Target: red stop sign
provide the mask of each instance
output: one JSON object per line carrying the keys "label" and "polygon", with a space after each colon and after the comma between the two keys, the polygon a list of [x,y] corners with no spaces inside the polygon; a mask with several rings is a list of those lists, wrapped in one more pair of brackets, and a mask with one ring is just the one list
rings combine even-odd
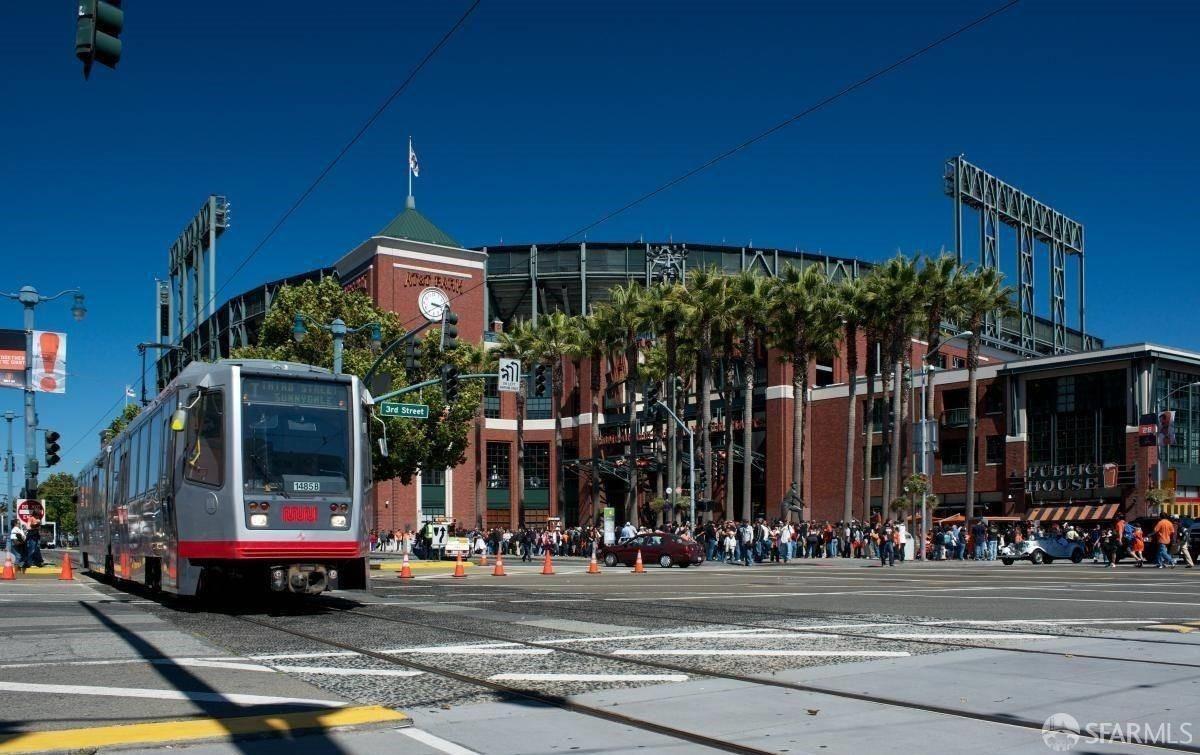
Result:
{"label": "red stop sign", "polygon": [[36,519],[40,521],[44,520],[44,507],[41,501],[33,499],[23,499],[18,502],[17,511],[17,515],[26,525],[30,524],[32,519]]}

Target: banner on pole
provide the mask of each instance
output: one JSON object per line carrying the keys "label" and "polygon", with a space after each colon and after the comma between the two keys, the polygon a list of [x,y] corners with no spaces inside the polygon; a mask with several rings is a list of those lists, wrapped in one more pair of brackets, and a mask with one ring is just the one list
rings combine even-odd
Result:
{"label": "banner on pole", "polygon": [[22,330],[6,329],[0,329],[0,387],[23,389],[25,385],[24,371],[25,363],[26,333]]}
{"label": "banner on pole", "polygon": [[33,331],[33,352],[32,379],[34,390],[50,393],[66,393],[66,334],[48,331]]}

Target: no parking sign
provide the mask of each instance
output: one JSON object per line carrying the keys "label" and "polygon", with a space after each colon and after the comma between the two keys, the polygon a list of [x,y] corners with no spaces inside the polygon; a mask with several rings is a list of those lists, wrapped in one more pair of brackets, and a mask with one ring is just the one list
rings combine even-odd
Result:
{"label": "no parking sign", "polygon": [[45,512],[44,501],[33,499],[19,499],[16,512],[19,519],[27,526],[31,525],[32,520],[36,519],[40,522],[44,520],[45,516]]}

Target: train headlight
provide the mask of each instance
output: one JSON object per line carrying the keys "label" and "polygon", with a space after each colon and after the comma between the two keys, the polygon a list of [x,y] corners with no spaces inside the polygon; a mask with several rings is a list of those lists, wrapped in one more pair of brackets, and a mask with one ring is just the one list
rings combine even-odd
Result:
{"label": "train headlight", "polygon": [[348,524],[348,520],[346,516],[342,515],[334,515],[330,517],[330,523],[332,527],[339,528],[345,528]]}
{"label": "train headlight", "polygon": [[268,523],[268,518],[266,514],[251,514],[249,521],[251,527],[266,527]]}

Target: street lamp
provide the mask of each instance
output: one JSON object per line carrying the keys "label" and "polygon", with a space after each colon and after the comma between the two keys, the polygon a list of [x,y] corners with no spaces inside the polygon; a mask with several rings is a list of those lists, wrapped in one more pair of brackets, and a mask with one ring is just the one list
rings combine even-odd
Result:
{"label": "street lamp", "polygon": [[296,343],[302,343],[309,333],[305,323],[331,334],[333,338],[333,374],[342,374],[344,339],[346,335],[365,331],[369,331],[370,347],[373,352],[380,350],[382,337],[381,324],[377,322],[369,322],[355,328],[349,328],[341,318],[335,318],[330,324],[326,325],[305,314],[298,313],[294,316],[293,329],[293,337]]}
{"label": "street lamp", "polygon": [[25,286],[15,293],[0,293],[2,296],[21,303],[24,309],[24,327],[26,338],[24,388],[26,467],[25,478],[24,497],[31,497],[36,494],[38,483],[38,463],[33,449],[36,441],[35,432],[37,422],[35,400],[35,388],[32,375],[33,369],[33,350],[34,310],[40,304],[52,301],[68,294],[73,294],[72,315],[77,322],[83,320],[87,311],[84,305],[84,294],[78,289],[68,289],[51,296],[42,296],[33,286]]}
{"label": "street lamp", "polygon": [[[1164,458],[1166,449],[1165,436],[1160,427],[1157,437],[1157,471],[1158,487],[1162,487],[1164,482],[1165,464]],[[1178,387],[1157,399],[1155,403],[1155,409],[1156,419],[1161,419],[1161,412],[1166,401],[1172,396],[1182,391],[1195,387],[1200,387],[1200,379]]]}
{"label": "street lamp", "polygon": [[8,442],[6,456],[7,488],[6,504],[3,516],[4,537],[7,537],[11,513],[13,509],[13,474],[15,466],[15,461],[13,455],[13,423],[17,415],[11,410],[6,410],[3,417],[8,422]]}
{"label": "street lamp", "polygon": [[925,353],[922,358],[921,424],[921,453],[921,473],[927,478],[921,494],[921,531],[918,545],[920,557],[924,559],[925,540],[928,533],[928,516],[927,505],[929,488],[932,483],[932,460],[931,425],[934,421],[932,417],[927,417],[927,391],[932,393],[930,384],[934,369],[930,362],[931,358],[947,343],[960,338],[970,338],[974,333],[970,330],[965,330],[943,340],[933,349]]}

